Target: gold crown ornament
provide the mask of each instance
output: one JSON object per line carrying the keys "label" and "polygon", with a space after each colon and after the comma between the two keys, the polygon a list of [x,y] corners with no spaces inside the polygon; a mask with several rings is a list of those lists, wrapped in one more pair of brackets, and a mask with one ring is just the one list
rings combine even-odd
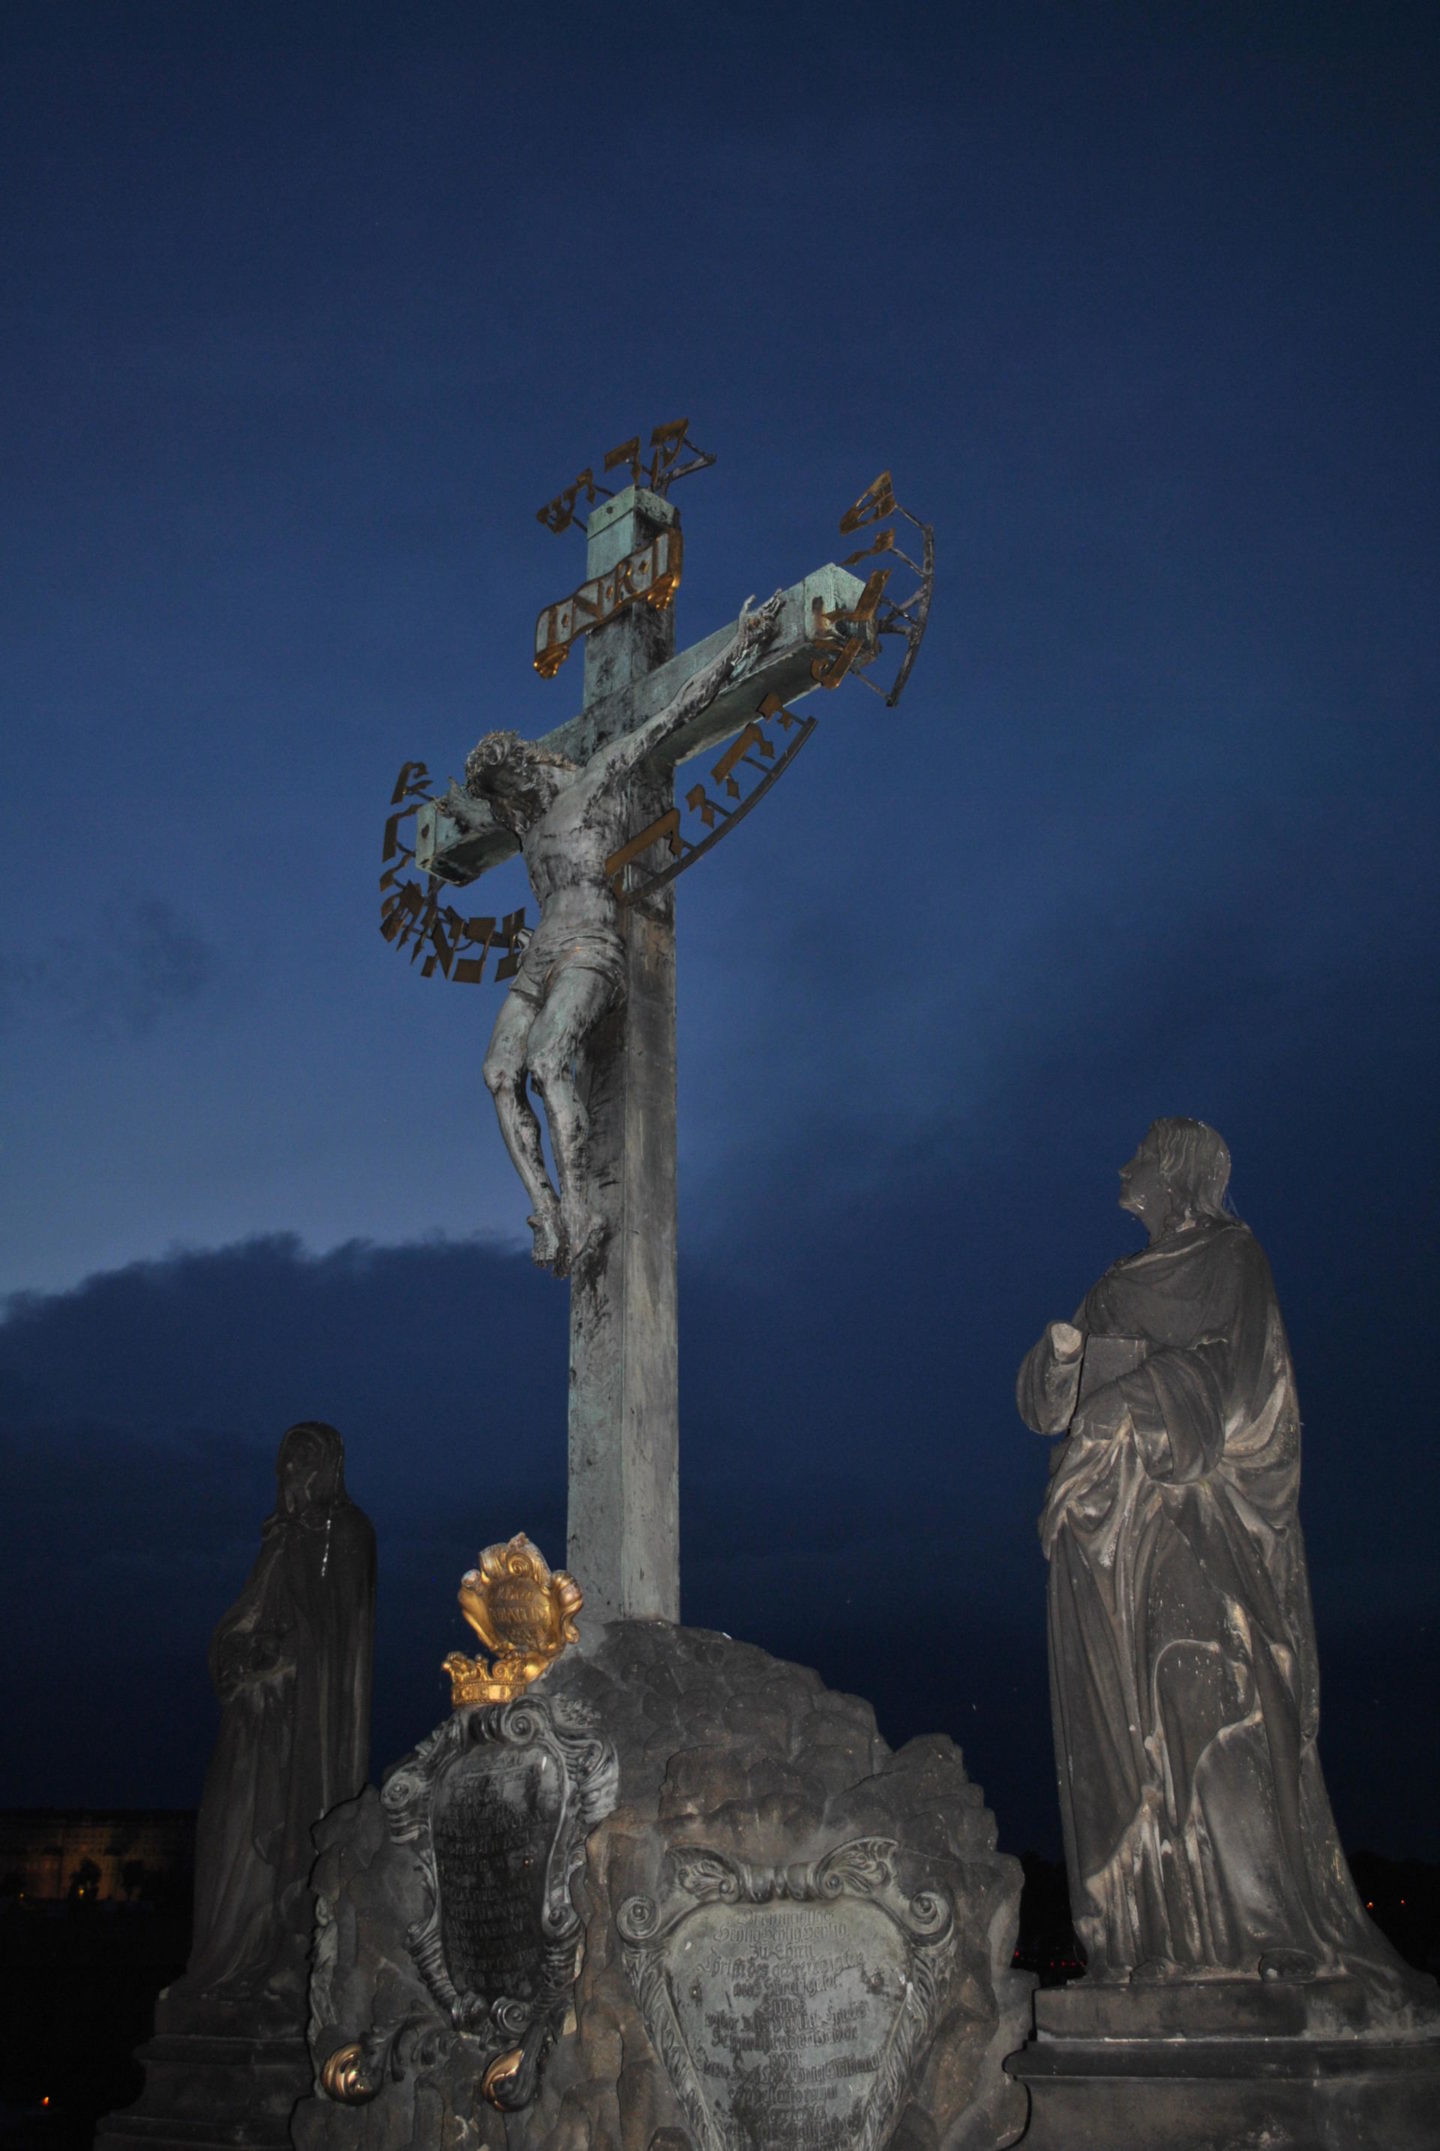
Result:
{"label": "gold crown ornament", "polygon": [[583,1594],[573,1578],[564,1571],[552,1572],[539,1551],[521,1531],[509,1541],[485,1548],[479,1556],[479,1566],[463,1576],[457,1598],[466,1620],[494,1658],[494,1665],[453,1652],[443,1661],[452,1687],[452,1708],[481,1703],[505,1703],[516,1699],[572,1643],[579,1641],[573,1617],[583,1605]]}

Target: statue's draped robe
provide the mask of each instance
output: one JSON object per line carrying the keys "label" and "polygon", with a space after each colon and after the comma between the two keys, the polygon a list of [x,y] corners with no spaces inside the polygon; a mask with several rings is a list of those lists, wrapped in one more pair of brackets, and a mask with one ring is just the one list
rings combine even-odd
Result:
{"label": "statue's draped robe", "polygon": [[[1360,1908],[1339,1844],[1317,1758],[1318,1672],[1308,1579],[1297,1513],[1300,1428],[1291,1362],[1267,1260],[1246,1226],[1215,1219],[1168,1237],[1111,1267],[1074,1317],[1084,1336],[1138,1339],[1138,1363],[1114,1382],[1130,1418],[1114,1438],[1071,1435],[1056,1455],[1041,1531],[1049,1561],[1049,1635],[1053,1716],[1072,1907],[1093,1974],[1150,1964],[1253,1973],[1264,1955],[1297,1952],[1320,1967],[1341,1963],[1390,1983],[1405,1970]],[[1046,1334],[1022,1365],[1017,1391],[1022,1415],[1038,1432],[1064,1433],[1080,1393],[1082,1361],[1059,1362]]]}
{"label": "statue's draped robe", "polygon": [[343,1496],[332,1505],[268,1518],[258,1558],[239,1598],[218,1624],[210,1646],[211,1673],[223,1704],[219,1736],[208,1772],[197,1827],[194,1945],[184,1984],[193,1992],[302,1989],[312,1920],[308,1892],[313,1826],[330,1808],[360,1792],[367,1775],[375,1570],[374,1532],[362,1512]]}

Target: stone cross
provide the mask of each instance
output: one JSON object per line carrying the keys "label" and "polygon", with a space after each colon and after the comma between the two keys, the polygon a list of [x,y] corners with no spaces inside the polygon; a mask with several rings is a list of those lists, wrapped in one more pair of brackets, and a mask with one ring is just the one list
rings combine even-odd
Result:
{"label": "stone cross", "polygon": [[[676,1068],[676,983],[673,885],[623,906],[626,998],[592,1033],[587,1049],[591,1198],[607,1227],[598,1257],[571,1281],[567,1567],[581,1582],[591,1618],[679,1617]],[[676,766],[742,732],[768,694],[785,704],[814,689],[817,653],[836,649],[825,617],[855,606],[865,587],[853,574],[830,564],[781,594],[776,633],[751,670],[725,687],[630,778],[628,828],[640,833],[671,809]],[[736,622],[676,654],[673,609],[631,602],[585,637],[583,707],[534,745],[582,764],[665,707],[732,642]],[[478,805],[459,823],[436,801],[416,814],[416,865],[451,882],[466,882],[516,852],[516,838]],[[680,524],[671,501],[633,484],[604,502],[587,518],[587,576],[602,579]]]}

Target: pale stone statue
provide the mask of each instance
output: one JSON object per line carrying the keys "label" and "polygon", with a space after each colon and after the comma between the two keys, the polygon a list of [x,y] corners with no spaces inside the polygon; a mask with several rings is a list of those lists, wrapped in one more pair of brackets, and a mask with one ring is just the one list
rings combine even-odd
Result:
{"label": "pale stone statue", "polygon": [[198,1818],[194,1939],[185,1979],[171,1990],[174,1997],[293,2013],[303,1999],[312,1923],[308,1878],[313,1859],[311,1828],[329,1809],[359,1793],[367,1777],[376,1545],[370,1522],[344,1492],[342,1437],[329,1425],[307,1421],[290,1428],[279,1445],[277,1510],[264,1523],[261,1550],[239,1597],[215,1629],[210,1648],[211,1674],[223,1712]]}
{"label": "pale stone statue", "polygon": [[1299,1516],[1300,1422],[1288,1346],[1266,1257],[1245,1225],[1223,1206],[1231,1160],[1219,1134],[1193,1119],[1157,1120],[1121,1174],[1121,1205],[1144,1225],[1150,1245],[1106,1270],[1070,1322],[1052,1322],[1024,1361],[1017,1384],[1020,1413],[1036,1431],[1061,1437],[1040,1529],[1048,1561],[1052,1705],[1072,1911],[1093,1981],[1178,1979],[1222,1973],[1298,1978],[1343,1968],[1396,1998],[1415,1981],[1362,1911],[1339,1844],[1316,1752],[1319,1671]]}
{"label": "pale stone statue", "polygon": [[[491,732],[467,756],[465,789],[453,785],[439,804],[460,826],[477,826],[472,801],[480,799],[519,842],[541,915],[496,1022],[483,1068],[506,1146],[530,1200],[535,1261],[561,1275],[583,1270],[602,1245],[605,1223],[588,1198],[587,1117],[576,1073],[592,1031],[625,998],[626,962],[617,900],[605,864],[628,839],[626,787],[640,765],[750,667],[777,630],[779,595],[753,612],[746,606],[731,644],[651,719],[597,751],[583,766],[527,743],[512,731]],[[526,1079],[544,1100],[559,1187],[552,1186]]]}

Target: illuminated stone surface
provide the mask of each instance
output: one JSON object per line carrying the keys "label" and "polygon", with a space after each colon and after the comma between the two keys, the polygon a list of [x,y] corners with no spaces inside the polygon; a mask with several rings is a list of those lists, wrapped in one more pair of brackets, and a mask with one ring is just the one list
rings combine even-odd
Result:
{"label": "illuminated stone surface", "polygon": [[[721,1636],[655,1622],[616,1622],[583,1654],[568,1652],[523,1698],[613,1744],[620,1770],[614,1810],[589,1834],[571,1890],[584,1948],[572,2005],[525,2108],[501,2115],[479,2093],[488,2041],[468,2035],[439,2004],[411,1943],[433,1927],[434,1897],[413,1842],[398,1841],[373,1790],[327,1821],[319,1834],[320,1927],[311,1997],[315,2069],[357,2040],[388,2056],[368,2103],[343,2106],[316,2095],[296,2115],[298,2151],[392,2151],[444,2143],[448,2151],[546,2151],[570,2145],[745,2151],[751,2143],[829,2151],[999,2150],[1024,2125],[1025,2097],[1000,2066],[1024,2037],[1030,1981],[1011,1970],[1020,1888],[1019,1863],[995,1852],[995,1825],[952,1742],[936,1736],[890,1752],[866,1703],[827,1691],[818,1675]],[[544,1800],[538,1783],[517,1796],[537,1820]]]}

